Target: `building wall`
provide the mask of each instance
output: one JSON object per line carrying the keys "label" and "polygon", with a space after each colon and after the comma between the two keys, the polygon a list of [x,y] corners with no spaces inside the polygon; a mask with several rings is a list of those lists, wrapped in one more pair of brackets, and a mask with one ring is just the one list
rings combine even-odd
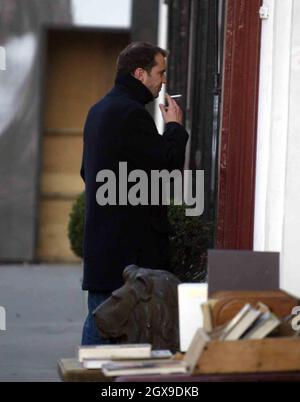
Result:
{"label": "building wall", "polygon": [[130,28],[131,24],[131,16],[132,0],[108,0],[110,1],[102,0],[72,0],[73,20],[74,24],[83,26],[94,27],[99,27]]}
{"label": "building wall", "polygon": [[260,71],[259,117],[258,126],[257,163],[255,214],[254,249],[259,250],[279,251],[281,255],[281,287],[287,291],[300,296],[300,268],[298,260],[300,212],[300,181],[299,177],[300,165],[300,115],[299,111],[300,97],[300,2],[296,0],[264,0],[264,5],[269,8],[269,19],[263,20],[262,29],[261,62]]}
{"label": "building wall", "polygon": [[5,50],[6,61],[6,69],[0,71],[0,224],[0,261],[33,261],[36,255],[37,239],[37,231],[39,215],[40,170],[42,162],[41,147],[41,119],[43,98],[41,77],[43,72],[42,58],[43,48],[42,34],[46,28],[65,27],[96,27],[129,28],[131,21],[131,0],[112,0],[109,5],[115,7],[116,13],[107,13],[104,4],[108,4],[105,0],[98,0],[89,2],[76,0],[2,0],[0,11],[0,47]]}
{"label": "building wall", "polygon": [[293,5],[291,40],[290,68],[289,99],[288,131],[287,150],[286,178],[284,210],[282,260],[282,282],[284,287],[300,296],[300,270],[299,255],[300,233],[300,134],[300,56],[300,1],[294,0]]}
{"label": "building wall", "polygon": [[0,212],[0,260],[5,261],[30,260],[34,257],[35,243],[35,230],[37,211],[37,188],[39,157],[39,108],[40,104],[39,83],[40,76],[39,61],[39,52],[41,27],[45,24],[70,24],[72,19],[71,12],[71,4],[69,0],[59,0],[54,3],[52,0],[2,0],[0,14],[0,45],[6,50],[6,69],[0,71]]}
{"label": "building wall", "polygon": [[[71,29],[75,28],[92,29],[117,29],[130,33],[132,40],[157,41],[158,25],[158,0],[89,0],[1,0],[0,15],[0,239],[0,262],[19,261],[34,261],[36,256],[40,209],[40,178],[43,161],[41,136],[42,126],[41,122],[43,98],[42,88],[43,84],[42,77],[44,67],[42,63],[43,43],[43,32],[49,29]],[[2,70],[5,64],[6,70]]]}

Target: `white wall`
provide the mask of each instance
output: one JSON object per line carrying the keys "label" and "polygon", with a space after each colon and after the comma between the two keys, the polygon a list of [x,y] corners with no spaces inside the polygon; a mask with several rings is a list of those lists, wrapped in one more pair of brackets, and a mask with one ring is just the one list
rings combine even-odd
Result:
{"label": "white wall", "polygon": [[290,70],[289,113],[288,120],[289,124],[288,129],[287,154],[285,195],[282,256],[283,278],[283,286],[300,296],[300,260],[299,256],[300,246],[300,0],[294,0],[293,5],[293,14],[291,38]]}
{"label": "white wall", "polygon": [[300,260],[298,263],[298,250],[300,250],[300,234],[298,234],[300,226],[300,162],[300,136],[298,136],[300,125],[300,0],[265,0],[263,4],[269,7],[269,18],[262,21],[262,32],[258,129],[256,186],[255,213],[254,250],[281,251],[281,288],[300,297]]}
{"label": "white wall", "polygon": [[130,28],[131,24],[131,14],[132,0],[72,0],[72,8],[74,25],[102,27],[107,27]]}
{"label": "white wall", "polygon": [[[163,49],[167,49],[167,43],[168,37],[167,39],[168,17],[168,6],[163,0],[159,0],[159,9],[158,32],[158,41],[157,45]],[[159,106],[160,103],[165,104],[165,86],[164,84],[160,92],[159,97],[155,100],[154,115],[155,122],[159,133],[162,134],[164,130],[164,123]]]}

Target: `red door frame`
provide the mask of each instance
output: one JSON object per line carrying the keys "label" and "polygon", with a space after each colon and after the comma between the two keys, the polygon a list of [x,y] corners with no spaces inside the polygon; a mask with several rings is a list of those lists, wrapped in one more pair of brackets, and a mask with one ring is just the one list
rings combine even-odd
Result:
{"label": "red door frame", "polygon": [[259,74],[260,41],[261,35],[261,21],[259,15],[259,9],[261,5],[261,0],[227,0],[226,5],[225,47],[224,60],[222,117],[221,124],[218,207],[217,230],[217,238],[216,247],[229,249],[253,249],[254,212],[256,159],[256,145],[258,102]]}

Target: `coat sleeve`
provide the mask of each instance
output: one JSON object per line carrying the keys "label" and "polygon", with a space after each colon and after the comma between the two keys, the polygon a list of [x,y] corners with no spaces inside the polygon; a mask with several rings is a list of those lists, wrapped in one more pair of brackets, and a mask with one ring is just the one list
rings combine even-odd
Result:
{"label": "coat sleeve", "polygon": [[155,169],[159,170],[166,169],[170,171],[176,169],[182,169],[184,165],[185,154],[185,150],[188,138],[188,134],[181,124],[174,122],[167,123],[165,131],[162,136],[158,132],[156,126],[152,118],[146,110],[139,109],[132,112],[126,120],[123,138],[123,150],[125,159],[131,162],[137,168],[147,170]]}

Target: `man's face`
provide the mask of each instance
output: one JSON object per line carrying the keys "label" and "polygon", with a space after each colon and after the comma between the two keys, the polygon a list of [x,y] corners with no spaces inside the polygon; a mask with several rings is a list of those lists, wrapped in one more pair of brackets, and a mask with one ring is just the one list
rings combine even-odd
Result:
{"label": "man's face", "polygon": [[154,98],[157,98],[162,87],[163,86],[161,85],[166,83],[166,74],[165,76],[166,69],[166,62],[164,57],[162,54],[158,53],[155,57],[156,64],[151,70],[149,74],[146,70],[143,70],[143,74],[142,74],[140,79],[143,84],[149,89],[152,94]]}

